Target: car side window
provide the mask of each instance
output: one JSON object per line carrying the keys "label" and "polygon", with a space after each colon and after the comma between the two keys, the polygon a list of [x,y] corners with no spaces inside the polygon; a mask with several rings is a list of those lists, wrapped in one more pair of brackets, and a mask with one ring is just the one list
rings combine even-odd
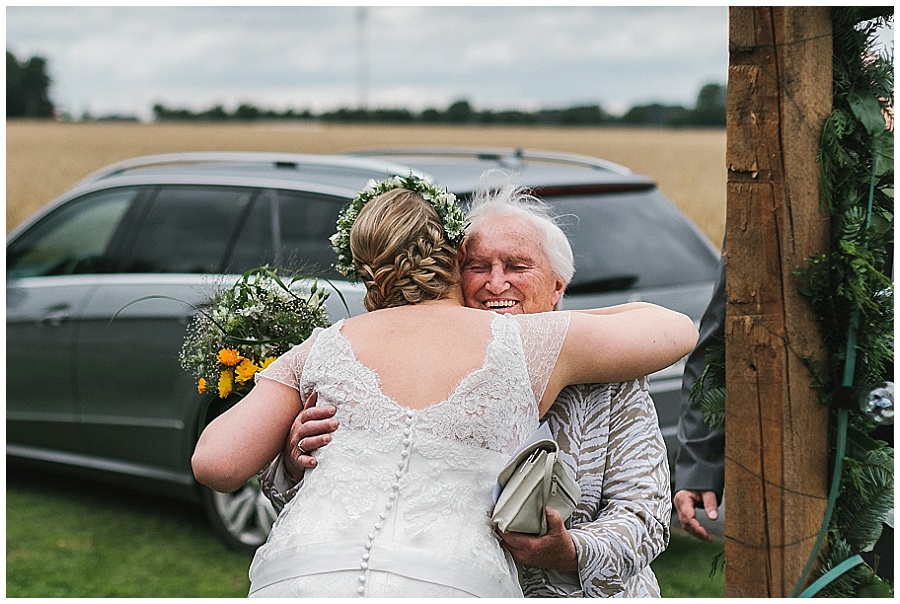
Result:
{"label": "car side window", "polygon": [[287,192],[281,191],[279,197],[279,211],[280,241],[279,262],[284,265],[297,268],[315,276],[331,279],[343,279],[332,266],[336,259],[329,238],[335,233],[337,216],[347,200],[335,197],[302,192]]}
{"label": "car side window", "polygon": [[13,278],[105,272],[111,270],[105,256],[116,229],[139,192],[138,188],[119,188],[86,195],[62,205],[16,239],[7,250],[7,278]]}
{"label": "car side window", "polygon": [[127,272],[168,273],[216,273],[221,271],[226,254],[237,236],[239,226],[253,199],[259,193],[254,189],[229,187],[178,186],[161,186],[143,216],[126,261]]}
{"label": "car side window", "polygon": [[305,274],[328,278],[339,278],[338,274],[331,266],[335,259],[329,239],[336,229],[337,216],[346,199],[307,192],[280,190],[267,190],[256,199],[234,243],[225,271],[239,273],[264,264],[287,268]]}
{"label": "car side window", "polygon": [[258,195],[248,213],[237,235],[224,266],[223,272],[239,274],[252,268],[268,264],[273,265],[275,257],[273,246],[273,227],[276,219],[274,213],[276,209],[276,192],[268,190]]}

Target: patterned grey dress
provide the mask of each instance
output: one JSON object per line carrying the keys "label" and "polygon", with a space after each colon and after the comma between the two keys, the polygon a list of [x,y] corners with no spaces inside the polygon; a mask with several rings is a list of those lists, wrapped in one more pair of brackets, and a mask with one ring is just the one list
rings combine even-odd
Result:
{"label": "patterned grey dress", "polygon": [[563,573],[530,567],[523,568],[523,589],[526,597],[660,597],[659,586],[649,564],[668,546],[671,514],[670,477],[666,450],[646,377],[631,382],[569,386],[562,391],[545,418],[569,465],[574,468],[583,496],[570,521],[570,531],[575,543],[579,569],[577,573]]}
{"label": "patterned grey dress", "polygon": [[[571,386],[564,389],[545,417],[569,465],[575,469],[582,492],[581,501],[568,524],[575,543],[579,569],[577,573],[564,573],[529,567],[523,569],[522,583],[525,595],[531,597],[660,597],[659,586],[649,564],[668,546],[671,506],[667,454],[646,377],[631,382]],[[285,479],[280,456],[260,474],[263,491],[279,511],[293,497],[298,486]]]}

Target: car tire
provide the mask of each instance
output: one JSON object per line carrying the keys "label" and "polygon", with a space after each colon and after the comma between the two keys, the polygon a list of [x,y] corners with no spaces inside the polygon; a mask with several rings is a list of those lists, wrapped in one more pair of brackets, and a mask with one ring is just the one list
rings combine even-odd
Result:
{"label": "car tire", "polygon": [[253,477],[241,488],[231,493],[220,493],[206,487],[202,487],[203,506],[209,521],[218,537],[232,550],[251,555],[264,543],[277,514],[269,501],[261,492],[257,478]]}

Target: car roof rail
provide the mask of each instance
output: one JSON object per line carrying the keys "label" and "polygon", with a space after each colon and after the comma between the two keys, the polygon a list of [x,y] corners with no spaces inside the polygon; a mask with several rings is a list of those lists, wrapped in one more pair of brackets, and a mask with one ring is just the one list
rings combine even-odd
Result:
{"label": "car roof rail", "polygon": [[570,164],[608,171],[627,176],[634,174],[631,170],[620,164],[586,155],[562,152],[542,151],[534,151],[521,148],[504,148],[452,147],[447,148],[437,147],[410,147],[402,148],[374,149],[354,152],[350,155],[367,156],[393,156],[412,155],[442,157],[473,157],[479,159],[494,160],[508,163],[525,160],[545,161]]}
{"label": "car roof rail", "polygon": [[[141,156],[121,161],[107,166],[88,175],[79,182],[79,186],[88,184],[133,170],[155,166],[195,164],[200,163],[236,164],[256,163],[285,168],[295,168],[299,165],[356,168],[379,172],[396,173],[406,173],[410,171],[408,167],[342,154],[314,154],[251,152],[226,152],[194,152],[172,153]],[[426,178],[425,174],[417,174]]]}

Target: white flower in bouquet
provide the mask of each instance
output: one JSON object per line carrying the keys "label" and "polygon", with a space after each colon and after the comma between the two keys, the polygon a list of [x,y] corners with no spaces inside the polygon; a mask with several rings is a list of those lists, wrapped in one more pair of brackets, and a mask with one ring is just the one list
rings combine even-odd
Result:
{"label": "white flower in bouquet", "polygon": [[316,327],[327,327],[329,323],[325,302],[329,293],[319,288],[316,280],[302,277],[285,278],[274,269],[262,267],[247,272],[230,288],[217,291],[190,321],[180,356],[181,366],[194,376],[199,393],[214,393],[223,399],[233,394],[243,396],[252,388],[254,376],[287,350],[308,338]]}

